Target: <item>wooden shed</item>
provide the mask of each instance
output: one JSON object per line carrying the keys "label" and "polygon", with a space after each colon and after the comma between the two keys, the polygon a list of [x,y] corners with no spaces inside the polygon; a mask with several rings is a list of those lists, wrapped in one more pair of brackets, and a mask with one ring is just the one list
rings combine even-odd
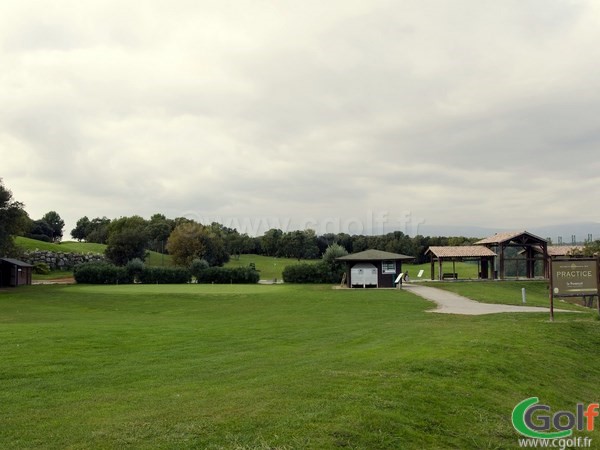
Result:
{"label": "wooden shed", "polygon": [[402,271],[402,262],[415,259],[413,257],[400,254],[371,249],[337,258],[337,260],[346,262],[347,266],[346,271],[346,286],[352,288],[365,288],[369,287],[380,288],[387,287],[389,288],[394,287],[396,278]]}
{"label": "wooden shed", "polygon": [[25,262],[10,258],[0,258],[0,287],[16,287],[22,285],[32,285],[32,272],[33,266]]}

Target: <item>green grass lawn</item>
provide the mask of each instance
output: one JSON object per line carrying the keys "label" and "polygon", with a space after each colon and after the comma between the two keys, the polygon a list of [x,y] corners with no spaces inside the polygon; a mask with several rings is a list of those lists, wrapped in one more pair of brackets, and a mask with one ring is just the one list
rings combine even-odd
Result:
{"label": "green grass lawn", "polygon": [[[506,314],[469,317],[426,313],[433,305],[402,290],[335,290],[328,286],[267,286],[157,285],[100,286],[29,286],[0,292],[0,406],[0,441],[2,448],[76,448],[337,449],[487,449],[517,448],[517,435],[509,422],[513,406],[533,395],[556,410],[574,411],[576,402],[598,402],[600,322],[585,314],[561,315],[555,323],[549,323],[545,314]],[[575,434],[589,437],[600,443],[600,432]]]}
{"label": "green grass lawn", "polygon": [[320,260],[304,260],[298,261],[297,259],[289,258],[278,258],[259,255],[250,254],[248,255],[240,255],[239,258],[232,256],[229,262],[224,266],[229,267],[246,267],[251,263],[255,263],[256,269],[260,271],[260,278],[266,280],[271,280],[277,278],[277,280],[282,280],[282,273],[285,267],[289,265],[304,263],[314,263]]}

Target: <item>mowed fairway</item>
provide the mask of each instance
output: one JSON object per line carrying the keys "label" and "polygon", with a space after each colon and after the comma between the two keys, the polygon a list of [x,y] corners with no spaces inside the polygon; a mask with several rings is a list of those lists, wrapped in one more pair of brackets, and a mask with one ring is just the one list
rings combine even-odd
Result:
{"label": "mowed fairway", "polygon": [[[518,448],[518,437],[509,420],[513,406],[533,395],[556,410],[574,411],[576,402],[598,402],[600,323],[590,314],[557,314],[556,323],[548,323],[546,314],[508,314],[468,317],[425,313],[432,304],[399,290],[334,290],[329,286],[203,286],[33,286],[0,292],[0,448],[259,448],[446,449]],[[600,432],[575,434],[590,437],[600,445]]]}

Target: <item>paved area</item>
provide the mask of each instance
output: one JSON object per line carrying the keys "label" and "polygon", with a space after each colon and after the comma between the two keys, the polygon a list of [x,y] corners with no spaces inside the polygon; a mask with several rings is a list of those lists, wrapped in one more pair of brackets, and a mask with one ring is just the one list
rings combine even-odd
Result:
{"label": "paved area", "polygon": [[[544,312],[549,313],[549,308],[539,307],[493,304],[481,303],[448,291],[427,286],[412,284],[404,284],[403,289],[413,293],[428,300],[434,301],[438,305],[436,309],[428,312],[452,314],[473,315],[479,315],[509,312]],[[558,309],[554,308],[554,312],[577,312]]]}

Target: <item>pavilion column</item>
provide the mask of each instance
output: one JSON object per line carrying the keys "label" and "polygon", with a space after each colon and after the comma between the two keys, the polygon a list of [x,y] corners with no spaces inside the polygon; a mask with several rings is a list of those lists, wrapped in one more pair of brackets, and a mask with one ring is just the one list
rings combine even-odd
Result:
{"label": "pavilion column", "polygon": [[435,265],[434,256],[432,252],[431,254],[431,258],[430,262],[431,266],[431,280],[435,280]]}

